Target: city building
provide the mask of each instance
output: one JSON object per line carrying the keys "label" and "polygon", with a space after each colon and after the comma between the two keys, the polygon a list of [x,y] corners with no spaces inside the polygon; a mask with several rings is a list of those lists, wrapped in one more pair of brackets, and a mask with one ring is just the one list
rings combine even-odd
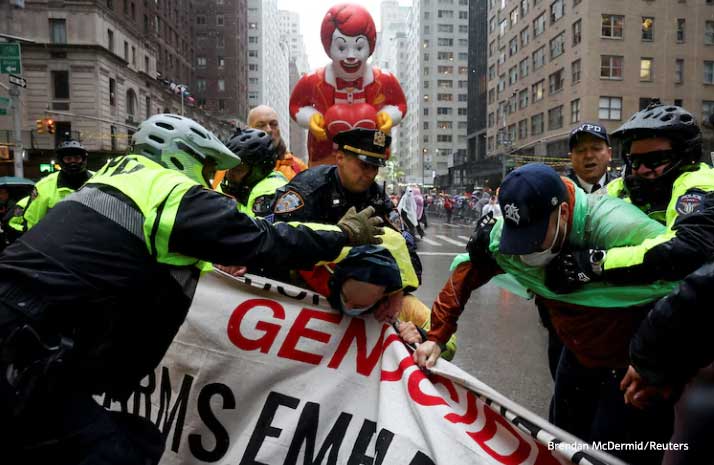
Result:
{"label": "city building", "polygon": [[196,13],[193,29],[193,42],[195,49],[195,68],[193,84],[190,89],[198,105],[220,118],[234,122],[236,126],[244,126],[248,110],[247,63],[246,45],[247,41],[247,0],[225,0],[217,2],[207,2],[200,0],[192,0],[193,8]]}
{"label": "city building", "polygon": [[[590,121],[601,124],[611,131],[617,128],[633,113],[646,107],[653,99],[684,106],[700,120],[714,111],[714,0],[633,1],[605,0],[598,1],[564,0],[489,0],[488,17],[488,92],[486,153],[491,157],[508,154],[509,166],[540,159],[557,166],[565,166],[568,149],[567,140],[570,129],[583,122]],[[705,148],[712,151],[712,130],[705,130]]]}
{"label": "city building", "polygon": [[409,182],[446,187],[448,183],[448,167],[462,162],[466,154],[468,69],[468,32],[469,0],[415,0],[411,9],[407,42],[411,44],[407,58],[407,66],[410,70],[402,84],[407,95],[408,112],[400,130],[401,139],[402,167]]}
{"label": "city building", "polygon": [[[303,36],[301,31],[299,14],[291,11],[279,10],[280,22],[281,42],[288,43],[289,55],[289,89],[290,93],[301,76],[309,71],[309,65]],[[307,131],[289,117],[289,133],[290,149],[293,154],[307,161]]]}
{"label": "city building", "polygon": [[[129,139],[139,122],[153,114],[162,112],[185,113],[220,134],[230,133],[228,126],[204,111],[190,105],[177,90],[177,84],[191,83],[193,48],[190,34],[193,11],[188,0],[175,1],[173,9],[168,7],[169,3],[100,0],[72,3],[48,3],[44,1],[28,0],[18,7],[0,3],[0,28],[5,36],[21,37],[22,75],[27,80],[27,88],[22,91],[22,140],[25,151],[25,176],[39,178],[42,167],[52,169],[54,147],[68,135],[80,139],[90,152],[89,167],[98,168],[108,157],[127,151]],[[0,117],[0,142],[12,142],[12,114]],[[42,118],[54,118],[56,134],[39,134],[34,121]],[[1,174],[12,174],[12,162],[2,161],[0,165]]]}
{"label": "city building", "polygon": [[[288,128],[290,119],[288,108],[290,91],[289,80],[289,59],[290,53],[288,43],[281,40],[280,21],[277,6],[277,0],[248,0],[247,20],[248,24],[248,41],[247,45],[248,63],[248,107],[252,108],[262,104],[267,105],[275,109],[279,117],[279,124],[281,128]],[[283,141],[290,147],[290,131],[282,131]]]}

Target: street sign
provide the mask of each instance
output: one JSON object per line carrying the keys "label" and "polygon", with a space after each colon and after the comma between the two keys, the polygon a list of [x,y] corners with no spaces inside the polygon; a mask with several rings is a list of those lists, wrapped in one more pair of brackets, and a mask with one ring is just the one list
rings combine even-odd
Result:
{"label": "street sign", "polygon": [[12,75],[14,74],[9,74],[9,78],[8,79],[11,84],[25,88],[27,87],[26,80],[20,76]]}
{"label": "street sign", "polygon": [[20,74],[22,71],[21,65],[20,44],[16,43],[0,43],[0,74],[8,74],[15,73]]}
{"label": "street sign", "polygon": [[0,108],[0,115],[7,115],[7,109],[5,108]]}

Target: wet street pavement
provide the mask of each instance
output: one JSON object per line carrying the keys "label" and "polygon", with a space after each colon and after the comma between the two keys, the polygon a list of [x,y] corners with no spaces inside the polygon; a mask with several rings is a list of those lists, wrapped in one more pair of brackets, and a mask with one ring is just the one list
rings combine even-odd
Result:
{"label": "wet street pavement", "polygon": [[[473,293],[459,321],[457,354],[452,362],[535,413],[547,418],[548,405],[552,391],[552,382],[547,365],[546,351],[547,331],[541,326],[533,301],[522,299],[489,283]],[[431,305],[449,276],[449,267],[455,255],[464,252],[466,243],[472,230],[471,226],[445,224],[434,221],[430,223],[424,240],[420,241],[418,250],[424,269],[422,286],[415,293],[427,306]]]}

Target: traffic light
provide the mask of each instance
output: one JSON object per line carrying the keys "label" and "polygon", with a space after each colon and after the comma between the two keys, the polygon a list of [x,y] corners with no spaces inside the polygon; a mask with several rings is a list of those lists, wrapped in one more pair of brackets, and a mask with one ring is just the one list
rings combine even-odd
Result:
{"label": "traffic light", "polygon": [[40,119],[36,120],[36,130],[38,134],[44,134],[45,132],[45,126],[44,119]]}
{"label": "traffic light", "polygon": [[47,131],[51,134],[55,134],[56,130],[56,124],[54,120],[52,119],[47,119],[46,122],[47,127]]}

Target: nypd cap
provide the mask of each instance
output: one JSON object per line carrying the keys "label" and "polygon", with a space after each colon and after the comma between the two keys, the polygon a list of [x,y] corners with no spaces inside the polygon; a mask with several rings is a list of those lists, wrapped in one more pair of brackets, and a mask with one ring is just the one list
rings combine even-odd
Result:
{"label": "nypd cap", "polygon": [[373,129],[359,128],[355,128],[350,130],[341,132],[337,134],[333,137],[333,142],[337,145],[339,150],[355,156],[366,163],[380,167],[384,167],[389,157],[389,147],[391,143],[391,137],[383,132]]}

